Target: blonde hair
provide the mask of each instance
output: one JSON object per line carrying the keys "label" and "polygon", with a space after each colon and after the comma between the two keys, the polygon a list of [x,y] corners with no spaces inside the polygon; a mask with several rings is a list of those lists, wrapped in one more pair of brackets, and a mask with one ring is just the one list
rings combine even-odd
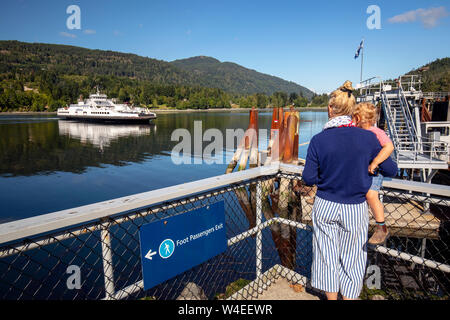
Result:
{"label": "blonde hair", "polygon": [[377,120],[378,114],[377,108],[371,103],[364,102],[356,105],[353,112],[352,116],[354,117],[359,116],[360,118],[360,122],[366,122],[370,124],[370,125],[374,125],[375,124]]}
{"label": "blonde hair", "polygon": [[332,109],[332,113],[333,117],[346,115],[351,116],[354,108],[356,104],[356,99],[352,93],[353,91],[352,82],[347,80],[343,85],[336,90],[332,92],[330,96],[329,105]]}

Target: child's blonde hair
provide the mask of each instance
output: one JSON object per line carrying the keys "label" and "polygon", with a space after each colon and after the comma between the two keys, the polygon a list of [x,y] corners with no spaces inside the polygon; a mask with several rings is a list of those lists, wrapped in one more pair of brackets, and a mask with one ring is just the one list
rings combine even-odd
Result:
{"label": "child's blonde hair", "polygon": [[343,85],[336,90],[331,93],[329,103],[330,108],[331,106],[333,116],[341,116],[346,115],[351,116],[354,108],[356,104],[356,99],[352,93],[353,91],[352,82],[347,80]]}
{"label": "child's blonde hair", "polygon": [[376,123],[378,115],[377,108],[372,103],[364,102],[356,105],[353,112],[352,117],[360,116],[360,122],[365,122],[371,124],[369,125],[373,125]]}

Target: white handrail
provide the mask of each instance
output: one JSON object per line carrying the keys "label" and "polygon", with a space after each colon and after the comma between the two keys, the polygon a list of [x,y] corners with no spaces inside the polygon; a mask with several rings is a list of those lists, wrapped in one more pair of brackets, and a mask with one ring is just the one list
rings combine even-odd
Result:
{"label": "white handrail", "polygon": [[68,227],[121,213],[134,211],[160,203],[213,189],[227,186],[264,175],[272,175],[278,173],[280,165],[276,163],[270,166],[256,168],[210,178],[152,191],[128,196],[106,201],[38,216],[1,224],[0,225],[0,243],[3,243],[35,235]]}

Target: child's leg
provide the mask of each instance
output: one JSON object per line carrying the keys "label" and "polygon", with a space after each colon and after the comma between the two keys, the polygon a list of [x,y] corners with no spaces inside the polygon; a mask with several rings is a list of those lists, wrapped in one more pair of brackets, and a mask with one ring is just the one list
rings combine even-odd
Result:
{"label": "child's leg", "polygon": [[375,220],[378,223],[384,223],[385,218],[384,215],[384,207],[380,200],[379,199],[378,192],[374,190],[370,189],[366,195],[366,198],[369,205],[372,210]]}
{"label": "child's leg", "polygon": [[379,199],[377,191],[370,189],[366,195],[367,202],[371,208],[376,222],[375,231],[371,237],[368,241],[369,244],[376,245],[384,244],[389,235],[389,233],[385,224],[384,209],[383,205]]}

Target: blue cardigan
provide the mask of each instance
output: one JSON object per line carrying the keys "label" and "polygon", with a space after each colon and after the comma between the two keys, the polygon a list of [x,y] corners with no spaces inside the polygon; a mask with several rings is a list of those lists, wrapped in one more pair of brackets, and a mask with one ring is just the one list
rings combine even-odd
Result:
{"label": "blue cardigan", "polygon": [[[308,149],[305,167],[303,173],[303,179],[307,185],[318,185],[317,194],[320,198],[334,202],[345,204],[358,204],[366,201],[366,195],[372,183],[372,177],[368,171],[368,167],[371,162],[378,154],[381,149],[381,146],[373,132],[355,127],[328,128],[312,138]],[[397,165],[390,157],[379,166],[383,175],[389,177],[395,176],[398,170]]]}

